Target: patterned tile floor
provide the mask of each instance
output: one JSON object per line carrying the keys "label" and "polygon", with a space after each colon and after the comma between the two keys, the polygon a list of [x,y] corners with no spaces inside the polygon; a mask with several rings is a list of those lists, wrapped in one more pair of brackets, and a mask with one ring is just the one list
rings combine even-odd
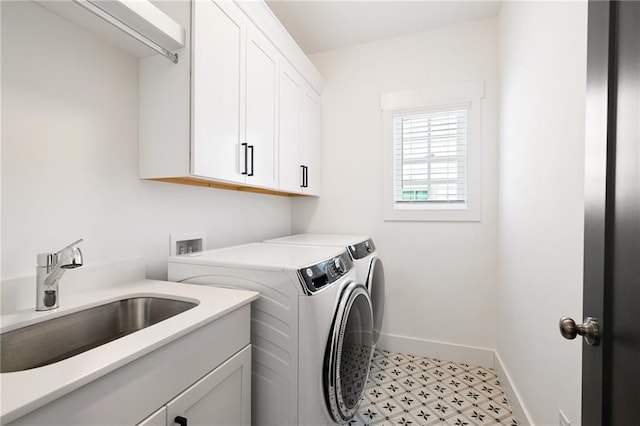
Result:
{"label": "patterned tile floor", "polygon": [[376,350],[372,362],[364,397],[355,418],[348,424],[352,426],[375,425],[397,425],[410,426],[450,425],[465,426],[488,425],[518,425],[494,371],[490,369],[404,354]]}

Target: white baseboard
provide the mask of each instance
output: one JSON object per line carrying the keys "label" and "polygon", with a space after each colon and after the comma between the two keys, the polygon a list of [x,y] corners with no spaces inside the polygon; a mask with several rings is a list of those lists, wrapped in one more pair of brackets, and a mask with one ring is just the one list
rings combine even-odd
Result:
{"label": "white baseboard", "polygon": [[494,351],[495,361],[495,369],[502,386],[515,418],[517,419],[520,425],[529,426],[533,424],[531,418],[516,389],[512,383],[511,378],[502,361],[498,353]]}
{"label": "white baseboard", "polygon": [[420,356],[439,359],[479,366],[493,369],[495,358],[493,350],[466,346],[448,343],[424,340],[410,337],[385,334],[381,334],[377,344],[377,348],[394,352],[407,353]]}
{"label": "white baseboard", "polygon": [[516,389],[512,384],[511,379],[500,357],[494,350],[426,340],[409,337],[386,334],[381,334],[376,348],[389,351],[404,353],[479,366],[495,370],[499,380],[514,414],[520,425],[528,426],[532,425],[531,419]]}

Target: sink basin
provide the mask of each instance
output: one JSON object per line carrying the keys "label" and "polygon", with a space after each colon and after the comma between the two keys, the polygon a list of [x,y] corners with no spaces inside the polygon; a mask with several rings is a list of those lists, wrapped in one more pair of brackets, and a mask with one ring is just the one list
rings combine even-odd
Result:
{"label": "sink basin", "polygon": [[69,358],[172,317],[195,307],[196,303],[153,297],[139,297],[120,300],[3,333],[0,336],[0,372],[5,373],[26,370],[51,364]]}

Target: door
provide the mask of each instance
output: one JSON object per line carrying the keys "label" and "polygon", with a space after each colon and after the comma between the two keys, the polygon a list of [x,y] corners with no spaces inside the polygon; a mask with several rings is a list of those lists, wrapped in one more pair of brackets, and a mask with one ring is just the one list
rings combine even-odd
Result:
{"label": "door", "polygon": [[324,390],[330,412],[336,422],[343,423],[351,419],[357,411],[365,387],[373,351],[373,316],[370,298],[366,289],[362,284],[351,282],[342,292],[333,323],[325,356],[324,381]]}
{"label": "door", "polygon": [[233,182],[244,182],[246,178],[242,173],[241,157],[243,153],[240,144],[244,103],[244,64],[246,21],[241,11],[232,2],[194,1],[192,5],[192,48],[192,139],[191,162],[193,175]]}
{"label": "door", "polygon": [[[598,319],[601,338],[599,344],[591,345],[583,341],[582,424],[587,425],[624,425],[637,424],[638,388],[640,380],[640,321],[636,313],[640,304],[640,91],[640,2],[627,2],[589,1],[586,136],[584,294],[583,315]],[[588,333],[588,328],[575,328],[576,332]]]}
{"label": "door", "polygon": [[298,193],[303,191],[302,187],[303,181],[300,162],[300,113],[302,89],[300,85],[301,78],[298,73],[286,64],[282,64],[280,69],[279,90],[279,136],[278,141],[279,163],[279,188],[286,191]]}
{"label": "door", "polygon": [[246,174],[248,184],[272,188],[277,188],[276,130],[277,68],[277,55],[274,47],[256,27],[249,26],[247,30],[246,74],[246,114],[245,163],[249,165]]}
{"label": "door", "polygon": [[135,426],[167,426],[167,410],[165,405],[158,410],[146,418],[141,422]]}
{"label": "door", "polygon": [[319,195],[320,190],[319,186],[320,172],[319,174],[320,156],[319,123],[320,119],[320,101],[317,95],[309,90],[305,90],[301,103],[300,134],[300,161],[302,166],[304,193],[310,195]]}
{"label": "door", "polygon": [[279,133],[280,189],[295,193],[314,195],[319,195],[319,152],[319,98],[303,79],[298,72],[286,64],[282,64],[280,69],[279,90]]}
{"label": "door", "polygon": [[224,426],[239,425],[251,425],[250,395],[251,389],[251,346],[248,345],[243,349],[167,404],[167,425],[207,426],[218,425]]}

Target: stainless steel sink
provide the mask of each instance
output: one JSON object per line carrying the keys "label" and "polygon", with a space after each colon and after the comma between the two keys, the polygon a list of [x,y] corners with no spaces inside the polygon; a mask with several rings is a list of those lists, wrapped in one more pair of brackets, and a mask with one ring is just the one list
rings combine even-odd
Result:
{"label": "stainless steel sink", "polygon": [[149,297],[139,297],[120,300],[3,333],[0,336],[0,372],[5,373],[26,370],[51,364],[66,359],[162,321],[193,308],[198,304],[178,300]]}

